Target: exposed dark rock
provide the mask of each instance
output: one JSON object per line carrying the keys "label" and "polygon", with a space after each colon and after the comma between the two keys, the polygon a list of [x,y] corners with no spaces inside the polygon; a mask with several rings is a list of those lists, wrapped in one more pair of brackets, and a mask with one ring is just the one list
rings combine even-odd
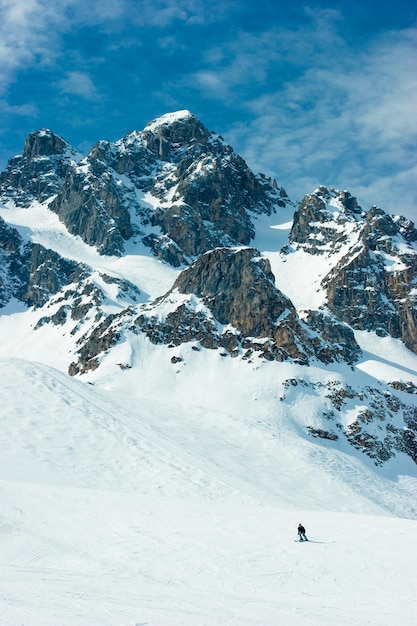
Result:
{"label": "exposed dark rock", "polygon": [[[289,199],[279,193],[276,187],[261,177],[255,177],[246,164],[220,137],[208,132],[195,117],[187,113],[183,118],[170,123],[164,121],[151,123],[143,132],[148,147],[164,159],[170,161],[173,167],[161,170],[150,192],[162,201],[153,218],[153,223],[161,227],[162,231],[176,243],[186,256],[195,256],[215,247],[233,244],[248,244],[255,233],[250,213],[270,213],[277,206],[285,206]],[[173,204],[165,206],[166,196],[174,188]]]}
{"label": "exposed dark rock", "polygon": [[317,341],[318,358],[324,362],[329,359],[327,362],[331,362],[334,358],[335,353],[339,354],[339,359],[351,364],[357,361],[361,354],[361,350],[356,341],[353,331],[345,324],[341,323],[338,319],[331,315],[318,311],[309,311],[305,321],[306,321],[311,329],[320,333],[320,340]]}
{"label": "exposed dark rock", "polygon": [[[77,234],[104,254],[122,254],[124,241],[133,235],[132,214],[136,221],[136,230],[159,258],[178,266],[215,247],[240,244],[247,245],[255,234],[251,214],[270,213],[278,207],[285,207],[289,199],[263,177],[255,177],[246,164],[222,139],[211,133],[192,115],[186,112],[182,118],[165,116],[149,124],[143,131],[130,133],[118,142],[99,142],[81,164],[67,175],[64,185],[51,206],[72,233]],[[155,209],[151,210],[146,200],[139,201],[135,191],[151,193]],[[153,232],[145,232],[152,226]]]}
{"label": "exposed dark rock", "polygon": [[28,207],[34,199],[43,202],[59,192],[65,177],[79,155],[65,140],[46,129],[29,134],[26,140],[22,156],[16,156],[10,160],[5,171],[0,174],[0,199],[4,202],[11,200],[18,206]]}
{"label": "exposed dark rock", "polygon": [[[347,192],[329,191],[325,187],[321,187],[313,193],[308,195],[302,199],[294,216],[290,237],[291,242],[303,245],[303,248],[311,254],[334,253],[338,252],[347,241],[350,234],[344,226],[348,221],[355,225],[359,218],[357,214],[361,212],[356,199]],[[332,206],[328,203],[332,201]]]}
{"label": "exposed dark rock", "polygon": [[83,336],[77,343],[81,346],[78,350],[78,360],[70,364],[68,371],[70,375],[83,374],[91,370],[95,370],[99,365],[99,355],[107,351],[112,346],[116,344],[120,336],[120,331],[114,323],[119,317],[115,315],[108,315],[102,322],[95,326],[87,336]]}
{"label": "exposed dark rock", "polygon": [[69,171],[62,187],[56,198],[51,202],[50,207],[58,216],[72,234],[81,236],[86,243],[96,247],[101,254],[120,255],[124,249],[124,241],[132,236],[133,232],[128,207],[124,201],[123,189],[120,188],[111,173],[103,170],[99,176],[93,173],[87,161],[85,165],[81,165]]}
{"label": "exposed dark rock", "polygon": [[130,282],[129,281],[105,274],[100,274],[100,276],[105,283],[111,285],[117,285],[118,290],[117,297],[129,297],[134,303],[138,300],[141,293],[138,287],[137,287]]}
{"label": "exposed dark rock", "polygon": [[[351,389],[346,390],[342,387],[334,390],[329,396],[339,412],[343,410],[343,405],[350,400],[356,404],[356,397],[360,402],[360,408],[357,412],[354,420],[349,422],[347,426],[343,428],[346,437],[353,446],[362,451],[374,460],[376,464],[380,465],[393,457],[399,452],[404,452],[417,462],[417,415],[415,407],[407,407],[395,394],[384,393],[374,388],[368,388],[362,392],[356,392]],[[400,411],[403,416],[405,428],[401,428],[395,420]]]}
{"label": "exposed dark rock", "polygon": [[399,431],[397,441],[400,450],[411,457],[417,464],[417,411],[416,407],[409,407],[405,412],[405,428]]}
{"label": "exposed dark rock", "polygon": [[248,248],[236,251],[224,247],[207,253],[191,266],[182,272],[174,284],[173,289],[185,294],[193,294],[202,298],[220,324],[230,324],[246,336],[263,337],[272,337],[276,329],[277,320],[283,315],[296,316],[295,310],[290,300],[276,289],[269,261],[261,258],[257,250]]}
{"label": "exposed dark rock", "polygon": [[0,248],[1,252],[5,255],[9,255],[17,251],[22,242],[22,240],[18,232],[15,228],[11,227],[5,223],[3,219],[0,216]]}
{"label": "exposed dark rock", "polygon": [[78,235],[88,244],[96,247],[101,254],[118,255],[123,254],[125,241],[136,235],[161,259],[178,266],[215,247],[229,245],[248,245],[254,235],[253,215],[272,212],[290,202],[284,190],[263,176],[255,176],[240,157],[218,136],[210,132],[188,111],[180,115],[167,115],[153,121],[141,132],[135,131],[115,142],[99,141],[85,158],[76,165],[76,153],[63,139],[46,130],[38,131],[28,136],[22,156],[10,161],[8,168],[0,177],[0,196],[23,206],[29,206],[34,199],[41,201],[52,199],[49,205],[72,234]]}
{"label": "exposed dark rock", "polygon": [[416,299],[412,292],[417,282],[417,254],[410,247],[409,252],[400,251],[392,238],[401,236],[399,226],[390,217],[373,208],[368,214],[357,247],[349,251],[322,282],[327,287],[328,305],[332,312],[357,330],[373,330],[380,336],[390,335],[395,338],[400,338],[410,350],[417,353],[417,314]]}
{"label": "exposed dark rock", "polygon": [[0,217],[0,309],[12,298],[16,298],[29,306],[39,307],[46,303],[51,296],[68,284],[79,281],[88,274],[87,269],[78,263],[64,259],[54,252],[38,244],[24,243],[21,237],[15,229],[7,226]]}
{"label": "exposed dark rock", "polygon": [[24,147],[23,156],[28,159],[32,159],[41,156],[64,155],[68,150],[69,144],[63,139],[47,129],[42,129],[42,130],[31,133],[26,139]]}
{"label": "exposed dark rock", "polygon": [[143,239],[144,244],[150,248],[156,257],[168,263],[174,267],[179,267],[187,262],[187,260],[182,250],[170,237],[163,235],[158,236],[153,233],[146,236]]}
{"label": "exposed dark rock", "polygon": [[[205,254],[180,274],[171,291],[138,316],[135,322],[147,335],[152,342],[173,345],[190,342],[198,342],[201,346],[212,349],[222,348],[233,357],[240,356],[244,359],[250,359],[255,356],[270,360],[283,361],[289,359],[306,364],[313,356],[327,363],[337,360],[355,361],[360,352],[351,330],[328,316],[311,313],[313,332],[309,324],[300,320],[291,301],[278,290],[268,260],[261,257],[257,250],[249,248],[234,250],[227,248],[218,248]],[[163,320],[158,313],[159,308],[172,301],[172,309]]]}
{"label": "exposed dark rock", "polygon": [[375,331],[380,336],[390,335],[401,339],[409,349],[417,353],[417,312],[415,292],[417,281],[417,252],[409,243],[416,239],[414,224],[404,218],[393,218],[377,207],[373,207],[367,212],[363,212],[349,192],[339,192],[321,187],[313,193],[304,197],[295,214],[290,237],[291,245],[284,253],[300,247],[312,255],[325,255],[332,268],[322,282],[327,292],[328,306],[332,313],[355,329]]}
{"label": "exposed dark rock", "polygon": [[417,394],[417,387],[414,383],[410,381],[406,382],[400,381],[391,381],[389,384],[391,387],[399,391],[401,391],[412,394]]}
{"label": "exposed dark rock", "polygon": [[396,220],[398,224],[400,234],[403,236],[406,241],[410,243],[417,241],[417,230],[415,227],[415,223],[408,219],[403,216],[397,216]]}
{"label": "exposed dark rock", "polygon": [[339,439],[338,435],[335,433],[318,428],[314,428],[310,426],[306,428],[312,436],[333,441],[335,441]]}
{"label": "exposed dark rock", "polygon": [[182,156],[182,152],[191,145],[205,145],[211,139],[211,134],[201,123],[197,118],[187,111],[183,111],[181,115],[165,115],[150,122],[143,131],[143,135],[147,148],[158,155],[162,160],[169,161],[178,161]]}
{"label": "exposed dark rock", "polygon": [[220,346],[220,335],[214,321],[210,319],[202,312],[191,309],[186,304],[182,304],[174,311],[168,314],[164,323],[160,325],[155,317],[149,317],[143,314],[138,317],[135,322],[147,335],[152,342],[156,344],[161,343],[169,344],[174,346],[193,341],[198,341],[203,347],[214,348]]}
{"label": "exposed dark rock", "polygon": [[64,286],[71,283],[78,282],[87,275],[87,271],[85,267],[75,262],[64,259],[54,252],[46,249],[38,244],[26,248],[27,258],[29,262],[27,270],[28,272],[28,279],[22,287],[18,295],[21,300],[30,306],[41,306],[47,302],[51,295],[56,293]]}

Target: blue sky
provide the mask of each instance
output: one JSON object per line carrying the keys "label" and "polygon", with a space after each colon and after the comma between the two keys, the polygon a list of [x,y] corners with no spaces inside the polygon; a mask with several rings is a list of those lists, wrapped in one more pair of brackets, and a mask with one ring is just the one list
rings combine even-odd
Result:
{"label": "blue sky", "polygon": [[295,201],[321,184],[346,189],[358,197],[364,209],[375,203],[388,212],[417,215],[417,87],[416,0],[370,0],[343,2],[311,2],[268,0],[103,0],[96,2],[81,0],[0,0],[0,170],[10,157],[21,152],[26,135],[35,129],[48,127],[85,153],[99,139],[116,140],[132,129],[142,129],[148,121],[164,113],[188,108],[211,130],[218,132],[242,155],[253,170],[274,176]]}

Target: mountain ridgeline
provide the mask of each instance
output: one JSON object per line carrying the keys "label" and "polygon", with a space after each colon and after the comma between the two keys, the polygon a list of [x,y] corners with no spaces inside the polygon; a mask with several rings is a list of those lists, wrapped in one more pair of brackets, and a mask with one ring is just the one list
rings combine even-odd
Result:
{"label": "mountain ridgeline", "polygon": [[[295,204],[275,181],[252,172],[240,156],[220,136],[207,130],[188,110],[162,116],[147,125],[144,130],[131,132],[116,142],[100,141],[83,157],[63,139],[46,128],[28,135],[22,155],[12,158],[0,176],[0,201],[7,208],[19,207],[29,211],[40,204],[57,216],[68,232],[97,250],[100,255],[117,259],[128,254],[149,254],[178,270],[172,289],[147,302],[138,285],[109,272],[97,278],[93,268],[31,241],[24,233],[0,217],[0,310],[15,300],[42,311],[36,329],[48,325],[59,326],[74,338],[68,369],[72,376],[94,371],[113,347],[141,333],[153,344],[173,348],[189,343],[194,350],[219,350],[221,355],[250,362],[257,360],[310,365],[348,364],[353,369],[361,354],[354,331],[367,331],[400,340],[417,355],[417,232],[413,223],[402,216],[390,216],[376,206],[364,211],[349,192],[320,187]],[[381,464],[399,450],[417,460],[417,411],[406,402],[407,393],[416,393],[415,387],[395,380],[388,391],[357,390],[341,384],[327,393],[326,428],[309,427],[310,436],[337,441],[342,429],[349,442]],[[309,260],[322,259],[326,270],[319,279],[324,301],[316,309],[301,310],[278,287],[267,253],[254,247],[258,225],[276,216],[277,221],[293,220],[287,243],[278,251],[282,260],[298,255],[304,261],[306,285],[309,280]],[[346,427],[338,416],[342,407],[355,398],[365,405],[355,422]],[[113,286],[119,309],[109,313],[104,284]],[[378,419],[387,425],[382,433],[370,434],[366,425]],[[290,385],[302,385],[302,380],[293,380]]]}

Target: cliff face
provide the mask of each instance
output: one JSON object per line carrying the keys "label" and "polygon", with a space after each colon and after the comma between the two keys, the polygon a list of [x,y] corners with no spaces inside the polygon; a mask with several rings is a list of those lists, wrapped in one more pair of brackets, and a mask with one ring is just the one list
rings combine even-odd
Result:
{"label": "cliff face", "polygon": [[52,295],[57,293],[66,285],[70,283],[77,283],[88,275],[87,268],[77,263],[63,258],[53,251],[47,249],[40,245],[23,241],[16,229],[9,227],[0,217],[0,310],[14,297],[29,306],[38,307],[44,305]]}
{"label": "cliff face", "polygon": [[[380,336],[388,335],[401,339],[413,352],[417,351],[417,312],[416,307],[417,257],[413,249],[402,233],[401,222],[396,222],[389,216],[377,209],[371,209],[365,217],[358,248],[354,250],[336,266],[325,282],[327,288],[329,308],[337,315],[353,327],[362,330],[373,330]],[[412,237],[417,240],[416,233]]]}
{"label": "cliff face", "polygon": [[[249,248],[241,250],[218,249],[204,255],[180,275],[172,288],[182,294],[193,294],[200,298],[216,320],[225,329],[229,326],[237,331],[234,339],[232,353],[236,354],[238,345],[260,352],[267,360],[285,360],[290,358],[305,363],[313,356],[325,362],[341,359],[355,359],[360,351],[351,331],[346,327],[341,331],[342,325],[334,322],[326,324],[320,329],[317,323],[314,328],[315,334],[313,338],[309,324],[300,319],[292,302],[275,287],[275,279],[268,260],[261,257],[259,251]],[[336,339],[337,328],[349,341],[351,353],[346,355]],[[229,334],[226,330],[222,334]]]}
{"label": "cliff face", "polygon": [[303,198],[295,215],[290,238],[295,247],[303,249],[312,255],[325,255],[329,260],[330,270],[321,282],[327,293],[327,306],[332,313],[355,329],[375,331],[380,336],[388,335],[402,340],[413,352],[417,352],[417,309],[416,305],[417,261],[416,246],[417,232],[412,223],[404,218],[390,216],[374,206],[368,211],[363,211],[358,205],[356,199],[346,192],[336,192],[321,188],[314,193]]}
{"label": "cliff face", "polygon": [[0,200],[6,203],[11,201],[18,206],[27,207],[35,200],[43,202],[49,199],[60,190],[67,173],[80,157],[82,156],[64,140],[47,129],[43,129],[32,133],[26,139],[22,156],[11,158],[5,171],[0,174]]}

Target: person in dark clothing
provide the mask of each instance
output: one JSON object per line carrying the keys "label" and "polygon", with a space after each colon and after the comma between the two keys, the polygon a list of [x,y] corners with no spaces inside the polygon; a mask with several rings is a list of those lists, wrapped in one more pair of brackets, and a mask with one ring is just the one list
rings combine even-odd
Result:
{"label": "person in dark clothing", "polygon": [[305,533],[306,533],[305,529],[302,525],[301,522],[298,526],[298,530],[299,540],[302,541],[308,541],[308,540]]}

